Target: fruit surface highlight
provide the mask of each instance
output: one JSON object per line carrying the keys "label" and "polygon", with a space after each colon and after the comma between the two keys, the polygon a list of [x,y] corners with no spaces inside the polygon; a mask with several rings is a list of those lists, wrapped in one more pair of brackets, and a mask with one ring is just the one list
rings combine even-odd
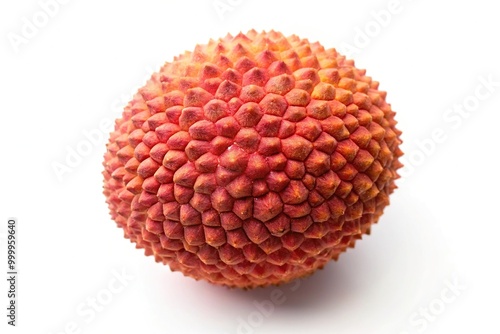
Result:
{"label": "fruit surface highlight", "polygon": [[312,273],[350,247],[378,221],[394,189],[401,156],[399,132],[385,92],[378,90],[378,83],[336,51],[294,36],[286,37],[275,31],[259,33],[252,31],[211,41],[166,63],[129,102],[110,137],[104,159],[104,193],[113,219],[128,238],[156,260],[187,276],[226,286],[246,288],[284,283]]}

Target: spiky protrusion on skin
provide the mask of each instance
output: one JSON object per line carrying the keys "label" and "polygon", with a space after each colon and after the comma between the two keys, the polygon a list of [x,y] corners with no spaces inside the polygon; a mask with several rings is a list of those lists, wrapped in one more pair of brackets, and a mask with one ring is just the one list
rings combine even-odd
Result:
{"label": "spiky protrusion on skin", "polygon": [[279,33],[250,31],[201,45],[165,64],[133,98],[117,121],[104,157],[104,191],[112,217],[130,240],[155,259],[188,276],[227,286],[246,288],[282,283],[311,274],[351,246],[378,221],[395,187],[396,171],[400,166],[400,134],[385,92],[378,90],[378,84],[336,51],[294,36],[286,37]]}

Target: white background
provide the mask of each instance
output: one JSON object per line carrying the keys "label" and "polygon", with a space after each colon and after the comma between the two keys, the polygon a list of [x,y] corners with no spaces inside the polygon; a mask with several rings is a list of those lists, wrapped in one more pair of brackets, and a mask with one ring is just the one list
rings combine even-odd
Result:
{"label": "white background", "polygon": [[[18,328],[6,326],[7,287],[5,278],[0,283],[1,333],[253,333],[499,333],[498,310],[500,275],[498,269],[500,249],[499,190],[500,55],[498,35],[500,26],[494,2],[483,0],[456,2],[403,0],[393,9],[389,0],[363,1],[259,1],[252,0],[160,1],[67,1],[44,23],[39,1],[4,1],[0,6],[1,177],[0,230],[2,272],[6,273],[6,218],[18,217],[19,267]],[[247,291],[231,290],[195,281],[154,262],[126,240],[109,217],[102,193],[101,165],[107,134],[99,139],[100,126],[118,117],[120,109],[153,71],[172,58],[199,43],[252,28],[281,31],[346,51],[386,90],[403,134],[406,166],[399,187],[374,232],[320,272],[296,285]],[[84,132],[97,134],[87,155],[59,179],[53,168],[54,163],[65,164],[69,153],[87,140]],[[10,40],[22,37],[26,20],[42,25],[18,46]],[[102,301],[94,312],[89,303],[94,297]],[[124,282],[114,280],[117,274],[126,276]],[[490,80],[496,84],[485,87],[484,81]],[[390,16],[379,14],[392,9]],[[440,133],[437,143],[432,134]],[[278,302],[270,297],[280,295]]]}

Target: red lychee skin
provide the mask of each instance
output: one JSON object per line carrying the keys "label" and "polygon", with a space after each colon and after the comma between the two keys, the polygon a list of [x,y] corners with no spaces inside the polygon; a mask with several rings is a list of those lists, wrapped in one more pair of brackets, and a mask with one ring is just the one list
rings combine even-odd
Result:
{"label": "red lychee skin", "polygon": [[117,122],[109,140],[104,158],[104,192],[112,217],[128,238],[156,260],[187,276],[231,287],[249,288],[284,283],[310,274],[350,247],[377,222],[388,202],[398,176],[401,139],[390,105],[385,101],[386,93],[378,90],[378,83],[336,51],[294,36],[286,37],[279,33],[250,31],[201,45],[165,64],[132,99]]}

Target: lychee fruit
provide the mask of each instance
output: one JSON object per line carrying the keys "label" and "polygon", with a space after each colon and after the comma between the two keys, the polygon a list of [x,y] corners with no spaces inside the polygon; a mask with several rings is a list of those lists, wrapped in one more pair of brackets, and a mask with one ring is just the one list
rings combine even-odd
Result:
{"label": "lychee fruit", "polygon": [[112,218],[124,231],[124,235],[156,260],[187,276],[225,286],[247,288],[284,283],[310,274],[338,256],[370,230],[371,225],[377,222],[388,204],[401,166],[400,134],[391,107],[386,101],[386,92],[378,90],[379,84],[334,49],[325,49],[319,42],[311,43],[294,35],[287,37],[275,31],[258,33],[253,30],[200,45],[168,62],[132,97],[111,133],[104,158],[104,192]]}

